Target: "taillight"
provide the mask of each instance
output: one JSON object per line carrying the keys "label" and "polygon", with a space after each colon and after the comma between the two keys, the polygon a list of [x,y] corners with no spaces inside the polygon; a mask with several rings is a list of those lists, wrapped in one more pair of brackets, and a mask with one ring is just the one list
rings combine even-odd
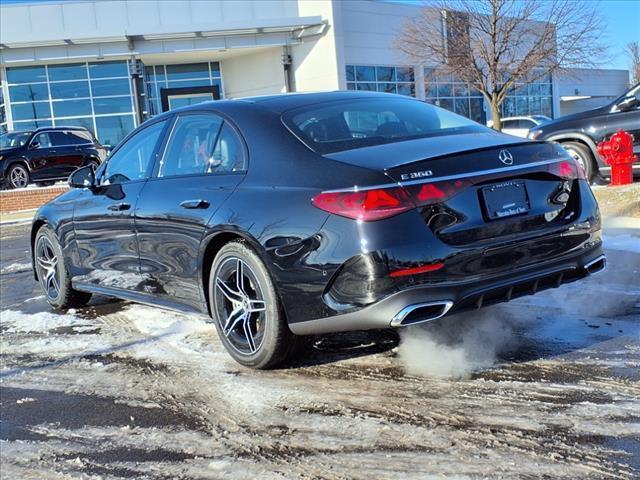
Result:
{"label": "taillight", "polygon": [[313,205],[328,212],[349,218],[365,221],[372,221],[384,219],[412,209],[416,206],[406,191],[401,186],[392,188],[344,192],[323,192],[312,199]]}
{"label": "taillight", "polygon": [[549,173],[551,173],[561,178],[569,180],[580,179],[586,180],[586,176],[583,168],[577,161],[571,158],[550,164],[548,168]]}
{"label": "taillight", "polygon": [[408,191],[417,206],[425,206],[446,201],[472,184],[471,180],[457,180],[453,181],[447,181],[412,185],[405,187]]}
{"label": "taillight", "polygon": [[328,212],[349,218],[365,221],[373,221],[388,218],[415,208],[445,201],[471,184],[471,181],[457,180],[458,181],[417,184],[404,187],[396,187],[356,191],[334,192],[323,192],[312,199],[313,205]]}

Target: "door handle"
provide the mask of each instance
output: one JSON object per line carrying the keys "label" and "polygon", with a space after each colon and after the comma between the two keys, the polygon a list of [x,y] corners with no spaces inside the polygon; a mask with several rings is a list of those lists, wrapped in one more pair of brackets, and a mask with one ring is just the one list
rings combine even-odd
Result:
{"label": "door handle", "polygon": [[113,211],[122,211],[129,210],[131,206],[129,204],[125,203],[117,203],[119,204],[114,204],[107,206],[108,210]]}
{"label": "door handle", "polygon": [[207,209],[210,205],[210,204],[207,200],[201,199],[198,199],[194,200],[186,200],[180,203],[181,208],[192,209]]}

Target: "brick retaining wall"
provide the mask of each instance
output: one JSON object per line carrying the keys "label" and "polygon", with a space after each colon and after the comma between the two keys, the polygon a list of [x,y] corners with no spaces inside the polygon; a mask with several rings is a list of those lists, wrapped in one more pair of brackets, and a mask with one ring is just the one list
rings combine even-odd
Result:
{"label": "brick retaining wall", "polygon": [[15,190],[6,190],[0,191],[0,213],[9,213],[24,210],[30,210],[35,209],[61,194],[69,190],[69,186],[39,187]]}

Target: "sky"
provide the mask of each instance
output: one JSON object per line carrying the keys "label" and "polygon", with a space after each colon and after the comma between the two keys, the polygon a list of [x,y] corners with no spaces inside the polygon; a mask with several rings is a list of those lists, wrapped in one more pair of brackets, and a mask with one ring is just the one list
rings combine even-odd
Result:
{"label": "sky", "polygon": [[604,0],[598,3],[606,22],[606,31],[603,39],[605,44],[609,45],[609,60],[603,63],[603,67],[608,68],[630,69],[629,58],[624,51],[626,44],[632,41],[636,41],[640,42],[640,0]]}
{"label": "sky", "polygon": [[[602,12],[606,26],[603,36],[603,43],[609,46],[609,51],[607,56],[601,64],[601,68],[608,68],[629,69],[629,62],[624,50],[627,43],[633,41],[640,41],[640,0],[573,0],[588,4],[595,4]],[[0,0],[1,3],[34,3],[34,0]],[[425,3],[418,0],[391,0],[403,3]]]}

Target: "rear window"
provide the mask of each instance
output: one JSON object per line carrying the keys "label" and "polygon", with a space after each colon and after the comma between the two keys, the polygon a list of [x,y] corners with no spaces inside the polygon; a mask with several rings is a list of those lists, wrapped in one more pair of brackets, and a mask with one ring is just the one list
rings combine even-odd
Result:
{"label": "rear window", "polygon": [[304,107],[286,112],[283,118],[284,123],[311,149],[321,154],[326,154],[376,145],[427,137],[486,131],[486,128],[470,120],[443,109],[415,100],[399,98],[386,98],[382,99],[362,98],[351,100],[337,101]]}

